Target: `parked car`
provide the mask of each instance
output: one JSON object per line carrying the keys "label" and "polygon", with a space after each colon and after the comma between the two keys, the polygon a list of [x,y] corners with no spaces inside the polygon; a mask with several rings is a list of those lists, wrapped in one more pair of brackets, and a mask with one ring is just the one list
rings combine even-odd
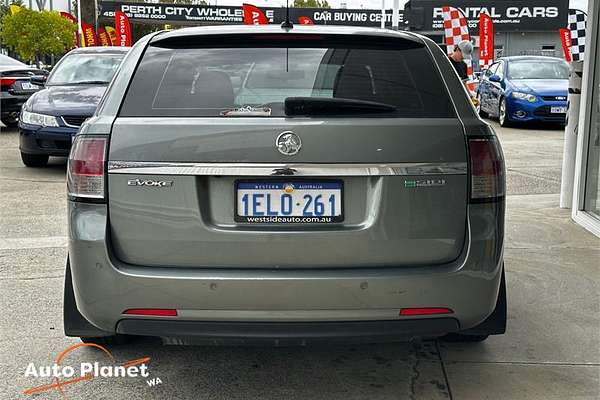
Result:
{"label": "parked car", "polygon": [[68,156],[73,137],[85,119],[89,118],[94,112],[109,83],[129,48],[121,47],[86,47],[72,50],[59,61],[48,78],[35,76],[31,78],[33,84],[44,85],[44,89],[31,96],[23,106],[19,124],[20,138],[20,149],[22,162],[29,167],[40,167],[46,165],[50,156]]}
{"label": "parked car", "polygon": [[3,124],[9,127],[13,127],[17,126],[20,111],[21,107],[32,94],[41,89],[39,85],[34,84],[30,82],[30,77],[36,75],[47,75],[46,71],[31,67],[6,55],[0,54],[0,119]]}
{"label": "parked car", "polygon": [[302,343],[327,339],[382,340],[454,334],[454,339],[476,341],[505,331],[506,307],[503,260],[505,192],[504,164],[500,145],[491,127],[478,117],[446,55],[433,41],[414,33],[350,27],[221,26],[188,28],[146,36],[131,49],[94,116],[83,124],[74,141],[68,165],[69,256],[66,265],[64,309],[65,334],[94,342],[114,342],[133,335],[157,336],[176,343],[270,341],[274,343]]}
{"label": "parked car", "polygon": [[539,56],[517,56],[503,58],[493,64],[484,72],[479,86],[478,97],[481,116],[485,117],[490,116],[499,118],[500,125],[504,126],[517,122],[538,121],[565,124],[567,108],[568,84],[569,69],[567,63],[558,58]]}

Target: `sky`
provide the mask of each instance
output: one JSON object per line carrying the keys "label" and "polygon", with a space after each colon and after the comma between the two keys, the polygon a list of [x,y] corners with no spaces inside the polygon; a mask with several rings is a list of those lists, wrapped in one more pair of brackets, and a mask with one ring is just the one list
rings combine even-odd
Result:
{"label": "sky", "polygon": [[[327,0],[332,8],[339,8],[341,3],[346,3],[347,8],[354,8],[358,9],[363,8],[380,9],[382,5],[382,0]],[[272,7],[285,6],[285,0],[206,0],[209,4],[214,5],[215,3],[219,5],[240,5],[246,1],[260,7]],[[53,9],[58,10],[67,11],[70,0],[46,0],[47,8],[52,3]],[[570,8],[574,8],[587,11],[587,6],[588,0],[570,0]],[[393,5],[393,0],[384,0],[386,8],[390,9]],[[34,9],[37,9],[35,0],[23,0],[26,5],[31,1]],[[400,7],[401,9],[407,0],[400,0]],[[0,0],[4,4],[7,0]],[[451,4],[451,0],[447,1]]]}

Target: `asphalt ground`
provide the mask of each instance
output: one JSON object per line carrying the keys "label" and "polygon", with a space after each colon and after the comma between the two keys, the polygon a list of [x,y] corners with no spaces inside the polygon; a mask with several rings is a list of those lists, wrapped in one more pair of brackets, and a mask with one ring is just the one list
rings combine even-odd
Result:
{"label": "asphalt ground", "polygon": [[[503,145],[508,171],[507,225],[505,257],[507,274],[509,319],[507,333],[478,344],[461,344],[432,341],[389,344],[295,348],[225,347],[191,347],[165,346],[150,340],[109,348],[117,363],[150,356],[149,378],[100,378],[63,387],[64,394],[55,389],[33,397],[37,399],[342,399],[600,399],[600,240],[571,221],[569,210],[558,209],[563,130],[544,127],[505,129],[495,126]],[[51,365],[59,353],[79,340],[64,337],[62,329],[62,301],[67,229],[66,216],[65,160],[52,158],[48,168],[32,169],[23,166],[19,159],[17,131],[0,128],[0,399],[32,398],[23,394],[24,389],[51,383],[50,378],[24,376],[29,363]],[[81,348],[69,354],[62,365],[97,361],[106,363],[106,357],[95,349]],[[147,384],[148,379],[155,379],[154,387]]]}

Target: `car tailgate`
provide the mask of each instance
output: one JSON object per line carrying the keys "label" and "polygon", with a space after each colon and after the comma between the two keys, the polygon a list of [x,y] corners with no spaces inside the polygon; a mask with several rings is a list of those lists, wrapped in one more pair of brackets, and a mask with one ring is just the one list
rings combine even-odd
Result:
{"label": "car tailgate", "polygon": [[[400,118],[346,118],[326,119],[304,118],[133,118],[119,117],[113,125],[109,156],[108,192],[111,242],[116,256],[126,263],[160,267],[243,268],[334,268],[429,265],[446,263],[457,258],[465,244],[467,214],[467,153],[462,125],[457,118],[422,119]],[[252,224],[235,222],[235,184],[238,179],[253,179],[267,182],[282,177],[273,175],[290,165],[296,166],[296,174],[283,178],[292,180],[308,171],[314,171],[306,179],[321,181],[325,179],[341,180],[343,185],[343,222],[328,224]],[[302,139],[302,150],[293,157],[281,154],[275,146],[276,137],[283,131],[292,131]],[[155,182],[151,185],[131,184],[137,180]],[[265,168],[252,169],[257,164]]]}

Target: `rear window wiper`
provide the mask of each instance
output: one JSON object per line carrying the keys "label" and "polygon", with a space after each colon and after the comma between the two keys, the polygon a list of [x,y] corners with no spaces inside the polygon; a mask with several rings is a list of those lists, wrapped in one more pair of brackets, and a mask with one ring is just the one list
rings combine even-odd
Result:
{"label": "rear window wiper", "polygon": [[326,115],[346,115],[376,113],[390,113],[396,111],[397,107],[389,104],[362,100],[339,98],[301,97],[289,97],[285,99],[285,114],[289,116],[303,116]]}
{"label": "rear window wiper", "polygon": [[106,84],[106,85],[110,83],[109,81],[93,80],[89,80],[91,81],[81,81],[69,83],[66,85],[76,85],[93,84]]}

